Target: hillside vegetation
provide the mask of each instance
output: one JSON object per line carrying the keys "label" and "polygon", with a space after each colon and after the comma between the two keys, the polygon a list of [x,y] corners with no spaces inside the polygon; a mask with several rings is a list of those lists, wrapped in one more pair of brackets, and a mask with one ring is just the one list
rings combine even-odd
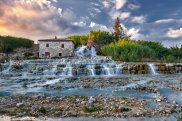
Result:
{"label": "hillside vegetation", "polygon": [[[68,38],[71,39],[75,43],[76,47],[82,45],[95,46],[97,50],[98,54],[106,56],[111,56],[114,58],[113,59],[121,61],[135,61],[133,62],[140,61],[155,61],[160,62],[158,61],[167,62],[182,62],[182,47],[175,47],[167,48],[163,46],[160,42],[152,41],[145,41],[139,40],[141,41],[132,40],[128,38],[123,38],[117,39],[114,35],[109,33],[109,32],[98,30],[94,30],[96,31],[91,31],[89,34],[81,36],[72,36]],[[88,43],[92,43],[91,45]]]}
{"label": "hillside vegetation", "polygon": [[32,47],[34,42],[31,40],[23,38],[20,38],[8,36],[0,36],[0,52],[2,52],[6,53],[11,52],[15,49],[21,47],[29,48]]}

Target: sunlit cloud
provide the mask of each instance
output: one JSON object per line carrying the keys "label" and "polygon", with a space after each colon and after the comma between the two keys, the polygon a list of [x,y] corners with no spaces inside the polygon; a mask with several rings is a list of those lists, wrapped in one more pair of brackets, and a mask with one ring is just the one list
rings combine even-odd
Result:
{"label": "sunlit cloud", "polygon": [[127,0],[116,0],[116,8],[117,10],[120,9],[126,4]]}
{"label": "sunlit cloud", "polygon": [[19,36],[28,37],[35,40],[42,38],[44,38],[51,37],[55,35],[63,36],[63,37],[76,30],[79,29],[80,25],[74,25],[73,21],[74,17],[74,13],[71,10],[67,9],[61,12],[61,8],[57,8],[51,4],[51,1],[45,0],[38,0],[40,1],[34,0],[26,0],[14,1],[11,0],[7,1],[1,1],[1,5],[0,10],[2,14],[1,13],[0,20],[0,34],[7,35]]}
{"label": "sunlit cloud", "polygon": [[171,29],[167,32],[167,36],[171,38],[177,38],[182,37],[182,28],[178,28],[180,29]]}
{"label": "sunlit cloud", "polygon": [[[168,41],[177,42],[181,42],[181,36],[182,18],[178,15],[182,14],[181,10],[182,11],[180,2],[177,3],[169,1],[165,2],[165,3],[161,0],[157,2],[146,2],[138,0],[0,0],[0,35],[8,35],[29,38],[35,40],[46,38],[51,38],[57,36],[63,38],[72,35],[77,35],[88,34],[89,31],[99,29],[108,31],[113,33],[113,25],[116,18],[119,17],[121,23],[127,30],[127,31],[133,35],[132,38],[134,39],[155,40],[160,42],[165,41],[165,45]],[[161,10],[161,5],[164,6],[165,12]]]}

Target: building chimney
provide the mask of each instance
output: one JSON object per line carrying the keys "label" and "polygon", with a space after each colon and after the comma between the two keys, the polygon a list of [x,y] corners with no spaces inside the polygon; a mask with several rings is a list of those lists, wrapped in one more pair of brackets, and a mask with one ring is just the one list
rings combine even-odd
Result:
{"label": "building chimney", "polygon": [[57,39],[57,36],[55,36],[55,39]]}

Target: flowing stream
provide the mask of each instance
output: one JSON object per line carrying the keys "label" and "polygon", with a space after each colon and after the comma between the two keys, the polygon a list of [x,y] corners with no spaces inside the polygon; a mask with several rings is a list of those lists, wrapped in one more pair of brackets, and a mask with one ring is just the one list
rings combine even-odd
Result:
{"label": "flowing stream", "polygon": [[[135,97],[149,99],[157,98],[158,94],[151,92],[140,91],[136,91],[135,88],[142,86],[157,88],[160,90],[160,94],[170,98],[174,96],[182,96],[180,91],[173,91],[169,90],[176,87],[181,88],[182,79],[181,72],[181,64],[176,64],[172,67],[173,71],[170,71],[167,64],[163,64],[161,69],[152,63],[141,64],[133,63],[119,62],[113,61],[111,57],[98,56],[94,47],[80,46],[75,52],[76,57],[72,58],[52,59],[42,59],[32,60],[14,61],[12,60],[8,63],[1,64],[0,79],[0,96],[12,95],[17,94],[40,94],[63,95],[99,95],[114,96],[131,97]],[[173,98],[181,104],[182,104],[182,99]],[[164,68],[169,71],[162,71],[163,68]],[[164,74],[168,72],[172,74]],[[155,80],[155,84],[151,83]]]}

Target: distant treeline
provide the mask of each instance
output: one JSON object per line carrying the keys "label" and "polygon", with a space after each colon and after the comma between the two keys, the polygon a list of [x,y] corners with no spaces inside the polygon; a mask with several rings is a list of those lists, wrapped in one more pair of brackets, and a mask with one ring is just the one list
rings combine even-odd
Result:
{"label": "distant treeline", "polygon": [[82,45],[90,45],[90,43],[92,43],[91,45],[96,46],[99,53],[99,54],[107,56],[111,56],[114,58],[112,59],[123,61],[154,61],[173,62],[182,62],[182,47],[175,47],[167,48],[163,46],[160,42],[152,41],[138,41],[132,40],[128,38],[122,38],[118,39],[114,36],[108,32],[99,30],[95,30],[97,31],[91,31],[88,35],[78,36],[72,36],[68,38],[71,39],[72,39],[76,46]]}
{"label": "distant treeline", "polygon": [[8,53],[13,51],[15,49],[21,47],[29,48],[33,46],[34,42],[31,40],[23,38],[20,38],[8,36],[0,36],[0,52]]}

